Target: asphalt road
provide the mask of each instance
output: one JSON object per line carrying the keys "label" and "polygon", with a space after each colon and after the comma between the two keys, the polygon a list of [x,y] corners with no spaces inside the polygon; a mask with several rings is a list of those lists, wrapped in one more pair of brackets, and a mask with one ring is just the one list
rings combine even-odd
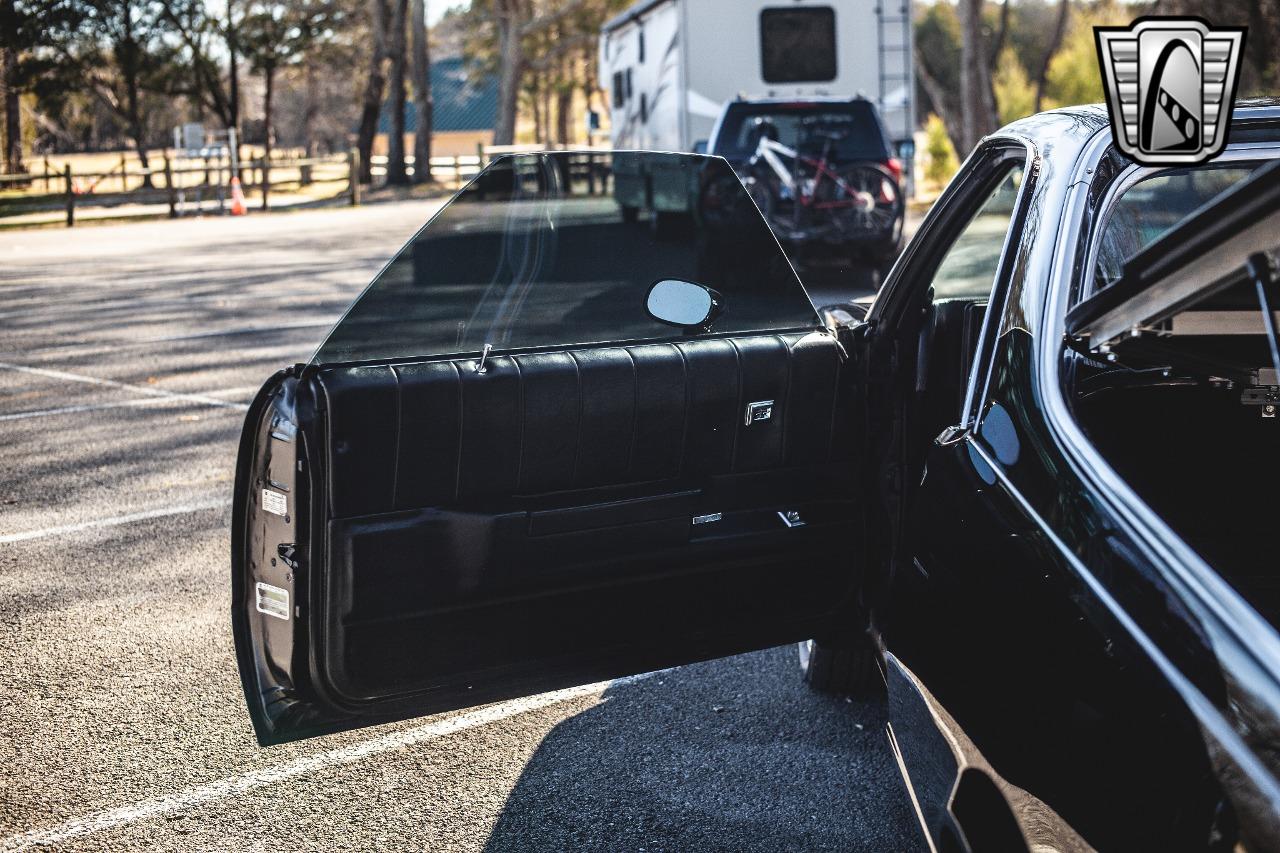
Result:
{"label": "asphalt road", "polygon": [[623,849],[906,850],[920,841],[885,738],[883,705],[822,698],[803,688],[792,648],[774,649],[636,678],[266,750],[256,747],[243,706],[229,631],[228,522],[235,450],[245,405],[261,382],[278,367],[305,359],[354,294],[433,209],[434,203],[416,202],[318,212],[0,234],[0,851],[44,844],[57,849],[423,849],[428,850]]}

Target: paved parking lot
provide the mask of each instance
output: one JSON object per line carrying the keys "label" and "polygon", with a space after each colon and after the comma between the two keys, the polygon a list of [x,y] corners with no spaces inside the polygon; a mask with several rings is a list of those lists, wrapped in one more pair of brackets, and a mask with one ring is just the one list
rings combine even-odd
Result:
{"label": "paved parking lot", "polygon": [[243,706],[229,632],[228,521],[236,444],[246,404],[272,370],[305,359],[354,294],[434,208],[431,201],[297,214],[0,234],[0,709],[0,851],[44,844],[59,849],[639,849],[914,850],[918,834],[886,743],[883,706],[813,696],[799,681],[792,649],[778,649],[264,751],[256,746]]}

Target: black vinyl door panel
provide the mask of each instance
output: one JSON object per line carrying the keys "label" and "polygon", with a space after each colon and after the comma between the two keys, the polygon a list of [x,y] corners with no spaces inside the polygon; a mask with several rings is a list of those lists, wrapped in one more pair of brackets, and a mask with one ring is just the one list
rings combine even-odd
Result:
{"label": "black vinyl door panel", "polygon": [[[854,498],[852,393],[843,351],[832,336],[817,332],[692,339],[688,341],[490,356],[481,373],[473,359],[314,367],[280,382],[250,414],[237,486],[237,643],[255,727],[263,743],[279,742],[803,639],[846,612],[856,593],[853,559],[859,536]],[[297,457],[289,522],[255,504],[262,471]],[[262,613],[255,605],[263,581],[297,604],[289,619]],[[292,572],[269,559],[291,546]],[[297,426],[289,444],[280,433],[286,420]]]}

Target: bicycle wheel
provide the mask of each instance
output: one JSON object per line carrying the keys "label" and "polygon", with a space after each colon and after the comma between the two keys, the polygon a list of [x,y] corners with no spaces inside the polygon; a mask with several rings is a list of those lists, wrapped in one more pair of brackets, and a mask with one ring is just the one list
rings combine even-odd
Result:
{"label": "bicycle wheel", "polygon": [[864,163],[835,167],[833,177],[824,176],[815,182],[811,206],[815,213],[824,216],[833,228],[845,237],[866,236],[884,237],[890,240],[896,239],[901,231],[905,202],[896,179],[888,170],[876,164]]}

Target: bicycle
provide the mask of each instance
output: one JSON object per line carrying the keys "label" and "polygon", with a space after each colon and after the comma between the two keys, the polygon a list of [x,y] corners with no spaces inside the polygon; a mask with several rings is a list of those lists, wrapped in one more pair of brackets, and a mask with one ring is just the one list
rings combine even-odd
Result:
{"label": "bicycle", "polygon": [[880,164],[871,162],[835,163],[831,157],[833,145],[845,135],[839,131],[819,130],[812,133],[823,140],[820,154],[816,157],[807,156],[765,134],[761,135],[748,165],[745,183],[754,201],[779,238],[791,242],[814,240],[836,243],[848,242],[866,237],[879,239],[887,236],[890,243],[896,245],[901,233],[904,203],[896,177]]}

